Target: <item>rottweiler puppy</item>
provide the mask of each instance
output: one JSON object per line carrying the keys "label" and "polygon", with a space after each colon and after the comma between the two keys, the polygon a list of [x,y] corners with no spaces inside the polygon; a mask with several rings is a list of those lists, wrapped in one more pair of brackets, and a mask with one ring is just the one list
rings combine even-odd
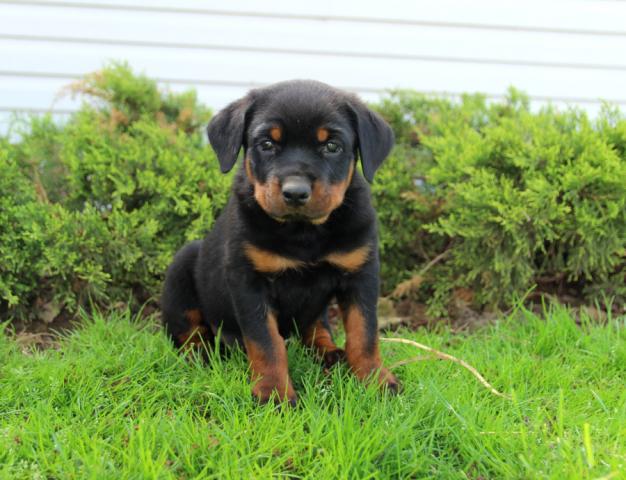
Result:
{"label": "rottweiler puppy", "polygon": [[[245,346],[253,382],[252,393],[258,400],[296,403],[297,396],[289,376],[285,338],[294,332],[328,366],[344,358],[358,379],[372,380],[394,392],[400,387],[395,377],[382,366],[378,345],[376,308],[379,289],[379,262],[375,211],[371,204],[368,184],[394,144],[394,137],[389,125],[355,96],[315,81],[288,81],[253,90],[218,113],[208,125],[208,136],[224,174],[233,168],[243,148],[243,160],[234,180],[230,199],[207,237],[181,248],[167,272],[161,303],[165,328],[177,346],[211,345],[218,330],[223,343]],[[345,351],[334,344],[326,319],[327,306],[336,297],[346,332]],[[363,177],[357,170],[357,158],[361,159]]]}

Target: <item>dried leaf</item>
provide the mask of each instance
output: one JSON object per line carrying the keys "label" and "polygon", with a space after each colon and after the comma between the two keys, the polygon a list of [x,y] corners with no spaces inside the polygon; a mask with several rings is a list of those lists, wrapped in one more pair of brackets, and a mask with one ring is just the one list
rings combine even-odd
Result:
{"label": "dried leaf", "polygon": [[390,296],[393,298],[401,298],[407,296],[412,293],[419,289],[423,281],[423,276],[417,275],[398,284]]}

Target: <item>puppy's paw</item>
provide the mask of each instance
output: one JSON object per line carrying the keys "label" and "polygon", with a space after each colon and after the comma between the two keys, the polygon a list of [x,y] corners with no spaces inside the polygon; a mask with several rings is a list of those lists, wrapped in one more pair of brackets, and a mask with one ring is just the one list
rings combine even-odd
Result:
{"label": "puppy's paw", "polygon": [[256,382],[252,389],[252,396],[261,404],[265,404],[271,401],[276,405],[280,405],[285,402],[290,406],[295,407],[297,403],[297,395],[290,382],[281,382],[269,377],[265,377]]}
{"label": "puppy's paw", "polygon": [[357,370],[353,368],[358,378],[367,384],[376,383],[382,390],[387,391],[392,394],[398,394],[401,390],[401,384],[393,374],[389,370],[378,363],[369,365],[365,368]]}
{"label": "puppy's paw", "polygon": [[346,357],[345,351],[341,348],[337,348],[337,349],[329,351],[325,351],[322,357],[322,361],[325,368],[329,369],[338,363],[345,361]]}
{"label": "puppy's paw", "polygon": [[381,367],[378,373],[378,383],[381,388],[385,390],[394,395],[400,393],[402,389],[402,387],[400,383],[397,379],[389,370],[384,367]]}

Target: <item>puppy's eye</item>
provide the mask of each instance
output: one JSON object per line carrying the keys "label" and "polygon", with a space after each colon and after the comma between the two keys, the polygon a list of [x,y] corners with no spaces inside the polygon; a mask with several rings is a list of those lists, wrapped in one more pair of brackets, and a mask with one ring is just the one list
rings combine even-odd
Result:
{"label": "puppy's eye", "polygon": [[268,140],[261,142],[259,146],[260,146],[261,150],[265,151],[269,151],[274,149],[274,143],[271,141]]}
{"label": "puppy's eye", "polygon": [[339,153],[343,150],[342,149],[337,143],[333,142],[327,142],[324,147],[324,151],[327,153]]}

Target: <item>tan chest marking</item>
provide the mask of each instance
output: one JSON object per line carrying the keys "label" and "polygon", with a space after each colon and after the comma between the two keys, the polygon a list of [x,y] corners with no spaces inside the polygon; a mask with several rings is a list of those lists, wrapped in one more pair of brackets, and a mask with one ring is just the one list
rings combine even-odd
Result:
{"label": "tan chest marking", "polygon": [[[308,263],[303,261],[290,258],[259,248],[249,243],[245,243],[244,248],[245,254],[252,263],[256,271],[264,273],[280,273],[290,269],[297,269],[308,266],[314,266],[314,263]],[[334,253],[328,255],[321,260],[341,269],[350,272],[356,272],[365,264],[369,257],[370,251],[370,247],[366,245],[348,252]]]}
{"label": "tan chest marking", "polygon": [[325,261],[339,268],[350,272],[354,272],[360,269],[367,261],[370,253],[370,247],[366,245],[348,252],[334,253],[327,255],[324,259]]}
{"label": "tan chest marking", "polygon": [[290,269],[297,269],[306,265],[304,262],[286,257],[280,255],[257,247],[248,243],[244,243],[244,250],[245,254],[252,263],[255,269],[260,272],[267,273],[278,273]]}

